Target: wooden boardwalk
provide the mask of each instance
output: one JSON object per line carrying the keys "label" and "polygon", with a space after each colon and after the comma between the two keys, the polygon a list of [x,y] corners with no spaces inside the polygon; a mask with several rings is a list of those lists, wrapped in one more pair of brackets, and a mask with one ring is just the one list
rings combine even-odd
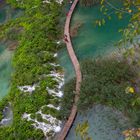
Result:
{"label": "wooden boardwalk", "polygon": [[81,71],[80,69],[80,65],[73,49],[73,48],[70,36],[70,23],[72,15],[73,12],[78,2],[78,0],[74,0],[74,1],[70,9],[66,19],[64,31],[64,35],[68,36],[67,37],[66,46],[67,46],[67,50],[69,54],[71,60],[74,66],[75,71],[76,75],[76,88],[75,103],[73,105],[70,115],[61,132],[60,133],[58,140],[64,140],[66,137],[72,125],[77,113],[77,108],[76,104],[79,98],[80,90],[80,86],[82,79]]}

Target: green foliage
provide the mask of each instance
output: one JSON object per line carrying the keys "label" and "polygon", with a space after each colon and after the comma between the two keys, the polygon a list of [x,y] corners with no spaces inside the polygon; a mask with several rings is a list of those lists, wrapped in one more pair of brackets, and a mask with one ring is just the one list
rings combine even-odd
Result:
{"label": "green foliage", "polygon": [[[12,125],[7,127],[0,127],[0,139],[3,140],[29,140],[27,139],[34,140],[32,139],[38,140],[42,140],[46,138],[41,130],[36,130],[31,124],[34,122],[30,121],[29,122],[25,119],[22,119],[22,116],[25,112],[31,114],[31,118],[37,118],[38,121],[44,121],[40,115],[35,113],[43,106],[50,103],[56,105],[60,105],[60,100],[48,94],[46,87],[53,88],[58,84],[52,77],[47,77],[48,74],[55,69],[55,71],[61,71],[60,67],[56,68],[48,64],[51,63],[57,62],[53,55],[58,50],[57,46],[55,42],[60,36],[60,30],[57,28],[59,15],[61,11],[61,6],[55,2],[51,2],[50,4],[43,4],[42,0],[37,0],[33,1],[29,0],[22,1],[12,0],[7,0],[7,2],[11,4],[14,8],[20,8],[24,10],[24,15],[18,18],[8,21],[6,24],[0,25],[0,39],[3,39],[13,41],[18,41],[19,45],[15,51],[13,59],[13,64],[14,72],[12,76],[11,87],[9,95],[4,99],[0,103],[0,110],[2,114],[3,108],[8,104],[6,103],[11,102],[13,109],[14,119]],[[38,86],[32,94],[23,92],[18,89],[18,86],[28,85],[32,85],[34,84],[38,84]],[[47,114],[48,113],[60,119],[60,114],[52,109],[48,108]],[[2,115],[0,114],[0,119],[2,119]]]}
{"label": "green foliage", "polygon": [[85,110],[92,106],[95,103],[103,104],[111,106],[116,108],[119,110],[124,111],[128,113],[130,118],[132,118],[132,123],[134,120],[134,124],[139,125],[138,121],[140,117],[139,116],[140,111],[138,109],[140,106],[138,105],[134,107],[132,105],[138,93],[133,94],[127,94],[126,95],[125,90],[127,86],[133,86],[132,82],[131,81],[136,78],[137,75],[133,70],[130,65],[127,64],[126,61],[118,61],[114,59],[103,59],[99,60],[85,60],[82,64],[83,82],[82,80],[80,95],[80,99],[78,104],[79,110]]}
{"label": "green foliage", "polygon": [[[61,119],[60,118],[60,112],[58,110],[51,108],[50,108],[46,106],[44,106],[42,110],[42,113],[45,114],[51,114],[53,117]],[[58,105],[58,104],[57,103],[57,105]]]}
{"label": "green foliage", "polygon": [[76,85],[75,80],[76,79],[72,79],[72,80],[65,84],[64,89],[64,94],[62,99],[61,106],[60,114],[63,119],[66,119],[69,115],[71,111],[72,106],[74,102],[75,92],[75,83]]}
{"label": "green foliage", "polygon": [[89,125],[88,121],[83,122],[82,124],[78,124],[76,127],[76,131],[75,129],[76,135],[80,135],[81,139],[84,140],[92,140],[92,138],[88,136],[88,133]]}
{"label": "green foliage", "polygon": [[1,111],[0,114],[0,122],[3,118],[3,115]]}
{"label": "green foliage", "polygon": [[[140,17],[140,7],[139,9],[140,1],[138,0],[130,0],[132,1],[128,0],[118,1],[119,4],[120,2],[122,6],[118,8],[118,7],[117,3],[112,3],[112,1],[101,0],[101,6],[100,10],[107,19],[111,19],[110,14],[110,12],[112,15],[112,13],[116,14],[118,17],[118,19],[123,19],[124,15],[126,15],[126,13],[129,17],[130,15],[130,21],[128,27],[127,27],[123,30],[121,30],[122,34],[123,34],[123,38],[119,41],[119,45],[122,46],[126,45],[126,47],[129,43],[129,45],[132,44],[138,43],[139,38],[138,40],[136,37],[140,34],[140,28],[139,24],[140,20],[139,15]],[[114,11],[114,12],[111,11],[111,12],[107,9],[109,8],[107,7],[111,7]],[[98,23],[97,24],[98,26]]]}
{"label": "green foliage", "polygon": [[125,138],[125,140],[137,140],[132,136],[130,137]]}
{"label": "green foliage", "polygon": [[42,122],[43,122],[43,120],[41,114],[36,114],[37,121]]}

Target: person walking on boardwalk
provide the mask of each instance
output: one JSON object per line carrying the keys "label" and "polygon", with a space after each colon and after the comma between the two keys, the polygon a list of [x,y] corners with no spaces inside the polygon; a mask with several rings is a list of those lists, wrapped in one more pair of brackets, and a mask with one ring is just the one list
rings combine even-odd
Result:
{"label": "person walking on boardwalk", "polygon": [[66,33],[64,36],[64,40],[65,42],[69,42],[67,38],[67,37]]}

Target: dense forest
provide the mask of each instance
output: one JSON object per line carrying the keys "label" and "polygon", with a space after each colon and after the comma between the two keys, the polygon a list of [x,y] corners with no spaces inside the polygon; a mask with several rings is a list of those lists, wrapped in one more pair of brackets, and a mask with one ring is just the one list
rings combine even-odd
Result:
{"label": "dense forest", "polygon": [[[32,1],[28,0],[24,1],[8,0],[6,1],[14,8],[19,8],[23,10],[23,14],[19,17],[11,20],[4,24],[0,24],[0,39],[15,42],[19,42],[14,53],[13,61],[13,66],[14,70],[11,81],[11,86],[9,94],[0,102],[0,120],[4,119],[3,118],[3,110],[10,102],[12,107],[13,115],[13,122],[10,126],[0,127],[0,139],[12,140],[14,139],[21,140],[31,139],[42,140],[46,137],[53,137],[58,130],[55,129],[56,128],[60,129],[61,121],[59,121],[63,118],[59,111],[60,107],[62,92],[61,94],[61,89],[63,85],[63,72],[61,68],[57,63],[57,51],[61,46],[57,42],[61,37],[61,27],[59,23],[59,19],[62,15],[61,13],[62,7],[59,3],[54,1],[50,3],[40,0]],[[51,119],[55,122],[54,129],[51,120]],[[27,90],[30,86],[31,91]],[[44,127],[43,121],[46,125]],[[47,120],[46,118],[50,118]],[[44,129],[47,128],[47,130]]]}

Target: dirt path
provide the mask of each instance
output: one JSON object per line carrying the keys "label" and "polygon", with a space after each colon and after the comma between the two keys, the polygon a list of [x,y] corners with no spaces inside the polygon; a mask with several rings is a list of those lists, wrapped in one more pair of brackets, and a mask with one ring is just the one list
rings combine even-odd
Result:
{"label": "dirt path", "polygon": [[64,31],[64,35],[68,36],[67,37],[66,46],[67,46],[67,50],[69,54],[71,60],[74,66],[75,71],[76,75],[76,88],[75,103],[74,103],[72,108],[71,113],[61,132],[59,136],[59,139],[57,140],[64,140],[66,137],[73,123],[77,113],[77,108],[76,104],[79,98],[80,84],[82,80],[81,70],[80,69],[80,65],[73,49],[72,42],[71,44],[70,31],[70,25],[71,17],[76,5],[77,5],[78,1],[79,0],[74,0],[74,1],[70,9],[66,19]]}

